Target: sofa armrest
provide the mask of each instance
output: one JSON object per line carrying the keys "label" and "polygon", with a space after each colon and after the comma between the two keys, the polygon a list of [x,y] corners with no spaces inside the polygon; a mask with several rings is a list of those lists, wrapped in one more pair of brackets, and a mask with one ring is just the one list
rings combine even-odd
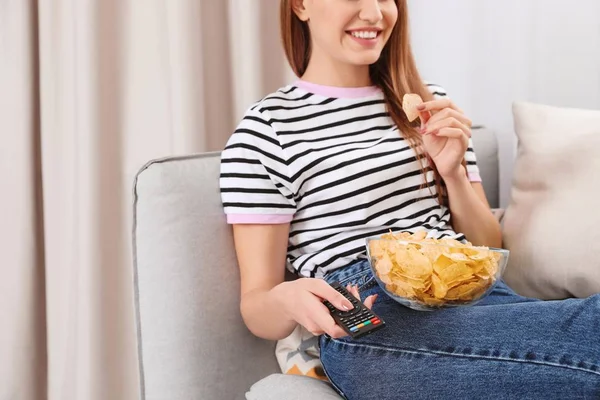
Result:
{"label": "sofa armrest", "polygon": [[499,208],[499,154],[498,156],[499,148],[497,138],[495,132],[484,127],[474,127],[472,134],[473,144],[477,159],[477,164],[479,168],[485,193],[489,203],[492,208]]}
{"label": "sofa armrest", "polygon": [[275,343],[258,339],[250,333],[244,324],[240,314],[239,272],[236,261],[231,229],[226,223],[219,192],[219,176],[220,154],[214,153],[187,157],[175,157],[151,162],[140,171],[135,182],[134,227],[134,283],[142,400],[159,399],[181,400],[196,399],[242,399],[252,384],[266,376],[280,371],[275,356]]}

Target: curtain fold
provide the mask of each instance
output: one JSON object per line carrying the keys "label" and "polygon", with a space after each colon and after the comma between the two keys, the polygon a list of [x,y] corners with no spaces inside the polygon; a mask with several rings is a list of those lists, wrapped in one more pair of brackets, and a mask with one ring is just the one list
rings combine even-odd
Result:
{"label": "curtain fold", "polygon": [[139,394],[132,286],[130,241],[132,186],[135,172],[150,159],[171,155],[220,150],[249,104],[292,79],[279,44],[278,2],[249,0],[4,0],[0,2],[0,177],[3,190],[0,199],[0,255],[2,271],[0,290],[0,400],[137,399]]}
{"label": "curtain fold", "polygon": [[42,184],[40,174],[40,152],[37,21],[36,5],[34,1],[0,2],[0,183],[1,187],[0,208],[0,320],[2,324],[0,331],[0,399],[41,399],[46,393],[46,371],[39,365],[46,365],[46,336],[44,250],[42,199]]}

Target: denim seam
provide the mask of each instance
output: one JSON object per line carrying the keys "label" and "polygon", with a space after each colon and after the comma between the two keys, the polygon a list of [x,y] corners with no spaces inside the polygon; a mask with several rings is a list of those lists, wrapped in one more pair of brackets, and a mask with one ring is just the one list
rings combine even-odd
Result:
{"label": "denim seam", "polygon": [[[334,390],[345,400],[347,399],[346,395],[345,394],[334,382],[329,375],[325,367],[321,361],[322,367],[323,365],[323,370],[326,376]],[[319,352],[321,352],[321,340],[323,340],[323,338],[318,339],[319,347]],[[329,338],[325,337],[324,340],[327,340],[332,341],[333,339],[329,337]]]}
{"label": "denim seam", "polygon": [[323,370],[329,382],[332,387],[337,393],[339,395],[345,400],[347,399],[347,398],[343,391],[336,385],[327,372],[325,368],[323,368]]}
{"label": "denim seam", "polygon": [[[563,368],[585,372],[600,376],[600,371],[595,371],[585,368],[557,363],[553,363],[545,361],[528,360],[513,358],[497,357],[469,354],[462,354],[450,353],[442,351],[413,349],[405,349],[372,345],[368,344],[358,344],[332,339],[332,342],[342,345],[354,347],[361,347],[371,349],[402,353],[419,354],[424,354],[462,358],[471,359],[482,359],[503,362],[513,362],[548,366],[553,367]],[[599,366],[594,363],[587,363],[597,367]]]}

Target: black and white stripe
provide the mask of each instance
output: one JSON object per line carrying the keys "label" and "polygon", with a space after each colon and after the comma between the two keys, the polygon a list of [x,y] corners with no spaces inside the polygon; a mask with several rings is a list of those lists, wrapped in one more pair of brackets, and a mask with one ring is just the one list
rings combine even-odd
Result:
{"label": "black and white stripe", "polygon": [[[430,237],[463,237],[451,230],[449,209],[438,204],[432,172],[426,158],[419,157],[401,136],[386,110],[383,95],[379,93],[365,98],[330,98],[308,92],[294,85],[290,85],[268,96],[250,108],[229,141],[222,154],[221,175],[221,192],[225,213],[234,220],[241,215],[246,223],[270,223],[275,215],[281,223],[291,222],[288,252],[289,266],[303,276],[320,277],[329,271],[346,265],[365,255],[365,238],[391,231],[410,231],[427,230]],[[478,174],[475,154],[471,143],[466,155],[468,172]],[[437,96],[447,95],[439,86],[428,84],[429,89]],[[421,171],[422,165],[426,171],[425,177]]]}

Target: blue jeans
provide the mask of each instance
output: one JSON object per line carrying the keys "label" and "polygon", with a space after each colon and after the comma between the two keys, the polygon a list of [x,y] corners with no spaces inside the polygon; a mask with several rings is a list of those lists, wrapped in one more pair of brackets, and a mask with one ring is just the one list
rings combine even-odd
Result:
{"label": "blue jeans", "polygon": [[320,337],[321,360],[328,377],[340,394],[348,400],[371,399],[381,400],[418,399],[436,400],[491,399],[547,400],[552,399],[600,399],[600,294],[584,299],[572,299],[560,301],[543,301],[519,296],[501,281],[490,295],[475,306],[427,312],[414,311],[397,303],[387,296],[375,282],[366,260],[332,272],[324,278],[329,282],[338,281],[345,285],[351,283],[359,285],[362,299],[376,293],[380,294],[372,310],[386,321],[386,328],[356,340],[348,338],[333,339],[326,335]]}

